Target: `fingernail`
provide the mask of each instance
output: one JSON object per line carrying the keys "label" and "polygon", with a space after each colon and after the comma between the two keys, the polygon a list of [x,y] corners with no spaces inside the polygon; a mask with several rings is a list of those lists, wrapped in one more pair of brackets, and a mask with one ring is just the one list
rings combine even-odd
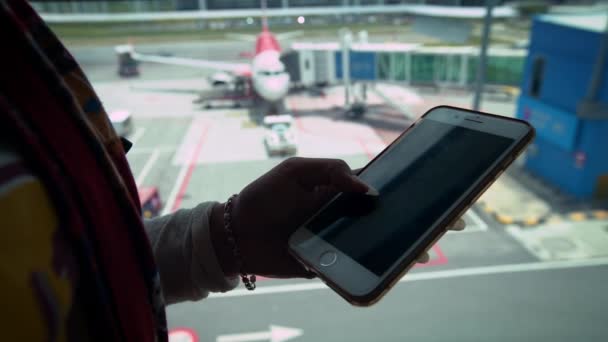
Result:
{"label": "fingernail", "polygon": [[455,225],[455,228],[460,229],[464,229],[466,225],[465,221],[463,220],[458,220]]}
{"label": "fingernail", "polygon": [[422,264],[426,263],[430,261],[430,257],[428,253],[425,252],[425,253],[420,256],[417,260],[417,263],[421,263]]}

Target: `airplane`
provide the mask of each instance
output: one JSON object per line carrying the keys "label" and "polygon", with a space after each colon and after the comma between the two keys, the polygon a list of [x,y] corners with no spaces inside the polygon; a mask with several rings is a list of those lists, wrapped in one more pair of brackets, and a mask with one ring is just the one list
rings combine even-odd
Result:
{"label": "airplane", "polygon": [[[268,28],[267,19],[262,17],[262,31],[256,36],[241,34],[226,34],[228,38],[255,43],[254,53],[250,64],[244,63],[215,61],[177,57],[143,54],[136,52],[132,45],[120,45],[115,48],[119,56],[119,74],[129,76],[138,74],[136,62],[148,62],[181,66],[215,71],[209,78],[209,82],[214,89],[204,91],[156,89],[141,89],[152,91],[167,91],[184,93],[196,93],[200,97],[194,102],[203,103],[205,109],[212,108],[211,103],[230,101],[233,107],[241,107],[243,102],[253,102],[256,116],[274,115],[281,114],[285,111],[284,99],[289,93],[301,91],[305,91],[314,96],[320,96],[324,94],[323,88],[332,84],[326,82],[317,84],[293,87],[292,80],[288,68],[284,62],[279,40],[285,40],[300,35],[303,31],[295,31],[273,34]],[[419,44],[379,43],[358,42],[352,45],[358,51],[379,51],[395,49],[409,50]],[[292,49],[298,49],[302,47],[311,46],[316,50],[338,50],[340,45],[337,41],[328,43],[301,43],[292,45]],[[355,99],[355,104],[350,105],[357,111],[362,113],[359,107],[361,101]]]}
{"label": "airplane", "polygon": [[[296,31],[274,34],[269,30],[267,19],[262,17],[262,31],[256,36],[241,34],[229,34],[228,37],[255,43],[255,49],[250,64],[244,63],[215,61],[143,54],[136,52],[132,45],[121,45],[116,47],[120,60],[157,63],[175,65],[215,71],[209,78],[211,85],[217,90],[201,94],[201,98],[197,102],[210,102],[220,100],[233,100],[236,107],[240,106],[240,101],[253,100],[258,108],[262,107],[267,112],[264,114],[279,114],[284,108],[283,100],[290,90],[290,76],[281,60],[281,48],[279,42],[299,35],[302,31]],[[126,75],[130,73],[133,63],[123,63],[128,67]],[[118,73],[122,73],[123,64]],[[209,103],[205,107],[210,108]]]}

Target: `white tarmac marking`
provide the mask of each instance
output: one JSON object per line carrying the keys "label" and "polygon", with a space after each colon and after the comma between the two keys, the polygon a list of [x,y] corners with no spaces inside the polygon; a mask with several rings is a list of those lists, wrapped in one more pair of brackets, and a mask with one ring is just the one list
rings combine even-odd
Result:
{"label": "white tarmac marking", "polygon": [[176,151],[178,147],[177,146],[165,145],[159,145],[161,146],[149,147],[141,147],[133,146],[133,148],[127,153],[128,155],[139,154],[144,154],[153,153],[154,151],[158,151],[164,153],[170,152],[174,152]]}
{"label": "white tarmac marking", "polygon": [[141,127],[137,129],[129,140],[135,147],[135,145],[140,138],[145,134],[146,128]]}
{"label": "white tarmac marking", "polygon": [[222,335],[218,336],[215,342],[238,342],[261,341],[284,342],[301,336],[304,333],[301,329],[285,327],[274,325],[270,325],[269,330],[263,331]]}
{"label": "white tarmac marking", "polygon": [[[608,265],[608,257],[582,260],[576,260],[540,262],[486,266],[427,272],[416,273],[407,275],[398,282],[406,282],[454,278],[476,276],[511,273],[578,268]],[[225,293],[215,293],[210,295],[210,298],[223,298],[282,293],[298,292],[314,290],[329,289],[325,284],[319,281],[311,281],[303,283],[283,285],[267,286],[259,286],[255,291],[251,291],[241,288]]]}
{"label": "white tarmac marking", "polygon": [[577,260],[599,257],[608,257],[608,234],[606,234],[607,220],[588,220],[588,221],[574,222],[550,223],[532,229],[528,229],[512,225],[506,227],[506,232],[514,238],[520,243],[532,254],[541,260],[548,261],[552,260],[579,259]]}
{"label": "white tarmac marking", "polygon": [[472,220],[478,228],[480,230],[484,230],[482,231],[488,230],[488,226],[486,222],[481,219],[481,218],[474,210],[470,209],[467,212],[468,215]]}
{"label": "white tarmac marking", "polygon": [[175,160],[178,159],[178,155],[188,152],[188,159],[185,159],[180,168],[179,172],[169,196],[167,201],[164,206],[161,215],[166,215],[171,213],[181,187],[187,174],[191,164],[196,162],[200,155],[200,150],[196,156],[195,154],[196,150],[196,146],[207,132],[205,128],[207,121],[203,119],[194,119],[191,123],[175,155],[173,164],[175,165]]}
{"label": "white tarmac marking", "polygon": [[145,178],[148,174],[152,168],[154,164],[158,159],[160,152],[158,149],[155,149],[149,157],[144,166],[139,174],[136,179],[136,183],[138,187],[142,185]]}
{"label": "white tarmac marking", "polygon": [[173,187],[168,198],[168,200],[163,208],[161,215],[162,216],[166,215],[171,213],[172,209],[177,198],[177,195],[188,171],[189,165],[188,163],[183,163],[179,171],[178,175],[176,179]]}

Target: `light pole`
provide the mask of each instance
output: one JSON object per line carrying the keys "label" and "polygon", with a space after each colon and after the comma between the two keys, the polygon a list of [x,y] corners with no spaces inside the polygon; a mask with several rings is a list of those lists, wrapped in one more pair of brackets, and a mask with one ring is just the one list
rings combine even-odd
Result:
{"label": "light pole", "polygon": [[495,4],[495,0],[486,0],[486,14],[484,18],[484,23],[481,42],[479,59],[477,69],[475,87],[475,92],[472,106],[474,110],[479,110],[482,98],[483,89],[486,77],[487,57],[487,50],[489,43],[490,32],[492,23],[492,11]]}
{"label": "light pole", "polygon": [[341,29],[340,32],[341,40],[342,56],[342,76],[345,92],[345,107],[349,107],[350,103],[350,51],[353,37],[351,31],[347,29]]}

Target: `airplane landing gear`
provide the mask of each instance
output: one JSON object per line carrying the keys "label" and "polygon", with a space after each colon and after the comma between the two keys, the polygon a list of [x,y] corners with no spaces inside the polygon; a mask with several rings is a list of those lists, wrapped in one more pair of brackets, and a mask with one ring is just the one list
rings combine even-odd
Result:
{"label": "airplane landing gear", "polygon": [[347,107],[345,111],[345,115],[349,118],[357,119],[362,117],[366,112],[367,111],[367,107],[364,103],[360,102],[356,102]]}

